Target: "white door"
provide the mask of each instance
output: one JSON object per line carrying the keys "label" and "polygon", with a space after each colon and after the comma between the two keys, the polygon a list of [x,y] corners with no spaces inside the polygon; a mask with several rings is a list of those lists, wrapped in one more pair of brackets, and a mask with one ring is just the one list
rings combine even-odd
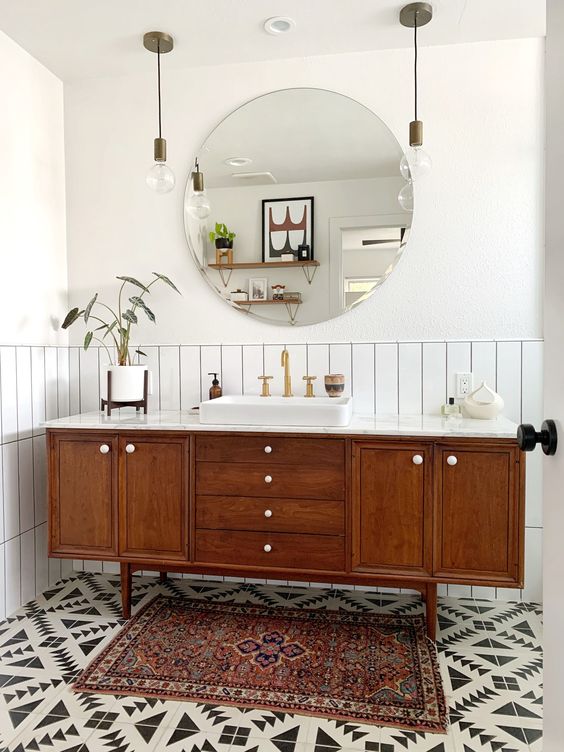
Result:
{"label": "white door", "polygon": [[546,270],[544,320],[545,348],[545,417],[555,419],[559,433],[560,446],[555,456],[544,458],[544,516],[543,567],[545,624],[544,743],[543,752],[562,752],[564,748],[564,0],[548,0],[546,66],[546,115],[547,137],[546,166]]}

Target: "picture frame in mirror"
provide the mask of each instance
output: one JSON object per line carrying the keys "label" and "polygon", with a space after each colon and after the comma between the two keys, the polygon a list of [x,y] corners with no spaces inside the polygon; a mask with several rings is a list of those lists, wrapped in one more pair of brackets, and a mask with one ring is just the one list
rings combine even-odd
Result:
{"label": "picture frame in mirror", "polygon": [[267,278],[249,278],[249,300],[254,301],[264,301],[268,300],[268,282]]}

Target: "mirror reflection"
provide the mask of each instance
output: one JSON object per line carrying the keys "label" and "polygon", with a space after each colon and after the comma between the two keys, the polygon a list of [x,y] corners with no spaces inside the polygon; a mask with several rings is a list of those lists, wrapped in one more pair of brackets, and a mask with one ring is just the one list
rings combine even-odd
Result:
{"label": "mirror reflection", "polygon": [[234,111],[215,128],[199,151],[195,169],[187,184],[185,220],[187,239],[194,259],[210,285],[232,306],[243,312],[277,324],[312,324],[335,317],[365,301],[395,268],[405,246],[413,214],[401,210],[397,196],[404,183],[398,169],[403,152],[391,131],[374,113],[348,97],[324,90],[303,88],[275,91],[251,101]]}

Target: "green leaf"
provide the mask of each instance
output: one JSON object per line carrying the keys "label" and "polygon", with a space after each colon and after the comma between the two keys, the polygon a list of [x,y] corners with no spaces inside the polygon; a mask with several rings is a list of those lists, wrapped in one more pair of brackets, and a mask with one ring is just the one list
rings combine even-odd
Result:
{"label": "green leaf", "polygon": [[215,226],[215,231],[218,236],[221,232],[221,225],[220,223],[216,223]]}
{"label": "green leaf", "polygon": [[137,296],[132,296],[129,300],[135,305],[143,309],[150,321],[154,323],[156,322],[155,316],[152,311],[148,308],[143,299]]}
{"label": "green leaf", "polygon": [[84,345],[83,343],[84,350],[87,350],[89,346],[91,343],[93,337],[93,333],[92,331],[88,331],[85,336],[84,341]]}
{"label": "green leaf", "polygon": [[89,302],[85,309],[84,314],[84,322],[87,323],[91,310],[97,299],[98,295],[98,293],[96,293],[92,299]]}
{"label": "green leaf", "polygon": [[146,286],[136,279],[132,277],[126,276],[117,276],[116,278],[119,280],[130,283],[141,288],[142,289],[146,292],[150,292]]}
{"label": "green leaf", "polygon": [[75,307],[68,312],[65,318],[61,327],[62,329],[66,329],[70,326],[80,317],[79,308]]}
{"label": "green leaf", "polygon": [[134,351],[136,352],[135,353],[141,356],[143,356],[147,357],[147,354],[142,351],[138,349]]}
{"label": "green leaf", "polygon": [[178,293],[181,294],[177,287],[174,284],[168,277],[162,274],[157,273],[153,272],[154,275],[161,280],[167,284]]}
{"label": "green leaf", "polygon": [[106,325],[107,329],[107,330],[103,336],[103,340],[109,333],[111,333],[115,326],[116,326],[117,322],[115,319],[110,325]]}
{"label": "green leaf", "polygon": [[123,319],[130,323],[137,324],[138,320],[136,315],[131,309],[127,309],[122,315]]}

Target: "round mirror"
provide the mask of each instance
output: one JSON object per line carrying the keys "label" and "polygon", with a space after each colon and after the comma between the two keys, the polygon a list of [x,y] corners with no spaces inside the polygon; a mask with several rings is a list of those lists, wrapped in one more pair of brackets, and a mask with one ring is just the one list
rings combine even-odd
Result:
{"label": "round mirror", "polygon": [[195,169],[188,181],[185,200],[186,235],[194,259],[211,286],[235,309],[276,324],[314,324],[336,316],[360,304],[386,280],[402,254],[413,215],[398,203],[398,193],[406,184],[399,172],[402,151],[393,133],[372,111],[346,96],[320,89],[300,88],[273,92],[250,101],[233,112],[214,129],[199,151]]}

